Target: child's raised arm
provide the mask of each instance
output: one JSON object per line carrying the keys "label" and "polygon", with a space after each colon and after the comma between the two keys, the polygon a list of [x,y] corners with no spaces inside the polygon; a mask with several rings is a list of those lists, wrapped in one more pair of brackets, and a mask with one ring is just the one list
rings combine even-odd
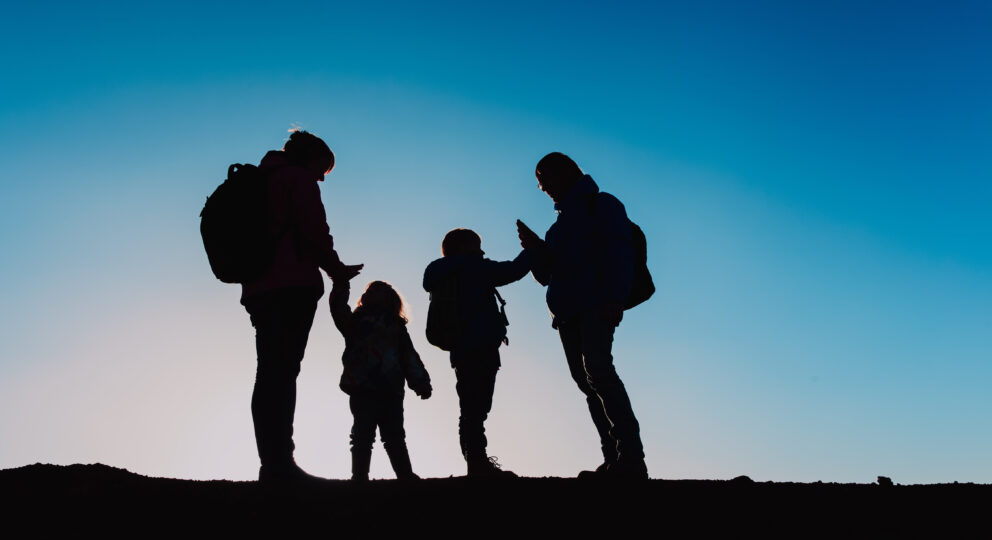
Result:
{"label": "child's raised arm", "polygon": [[486,281],[497,287],[509,284],[519,280],[525,276],[531,269],[531,252],[524,250],[518,254],[516,258],[510,261],[493,261],[485,258],[482,266]]}
{"label": "child's raised arm", "polygon": [[350,292],[350,281],[343,279],[333,280],[333,286],[329,296],[330,311],[335,325],[342,335],[347,337],[350,330],[352,315],[352,311],[348,304]]}

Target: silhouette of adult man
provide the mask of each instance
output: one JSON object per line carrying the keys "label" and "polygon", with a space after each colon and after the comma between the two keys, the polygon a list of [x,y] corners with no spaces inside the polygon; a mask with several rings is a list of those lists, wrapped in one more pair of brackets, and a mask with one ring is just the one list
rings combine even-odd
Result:
{"label": "silhouette of adult man", "polygon": [[566,155],[554,151],[541,159],[535,170],[540,188],[552,198],[559,215],[542,240],[522,222],[516,221],[522,247],[536,253],[531,270],[536,280],[547,287],[546,299],[553,318],[553,326],[558,330],[571,375],[586,399],[589,411],[600,438],[604,462],[594,471],[584,471],[579,475],[642,479],[648,476],[638,424],[625,388],[614,367],[611,349],[615,330],[622,319],[624,305],[633,285],[634,259],[631,227],[623,205],[617,198],[605,192]]}
{"label": "silhouette of adult man", "polygon": [[271,232],[279,236],[272,265],[259,278],[242,284],[241,302],[248,312],[256,333],[257,369],[251,405],[255,436],[260,460],[259,481],[268,483],[300,481],[310,478],[294,461],[293,425],[296,401],[296,381],[319,299],[325,290],[319,268],[331,275],[349,279],[359,272],[363,265],[347,266],[341,262],[334,248],[317,184],[334,167],[334,155],[323,140],[305,131],[295,131],[281,150],[268,152],[258,166],[267,177]]}

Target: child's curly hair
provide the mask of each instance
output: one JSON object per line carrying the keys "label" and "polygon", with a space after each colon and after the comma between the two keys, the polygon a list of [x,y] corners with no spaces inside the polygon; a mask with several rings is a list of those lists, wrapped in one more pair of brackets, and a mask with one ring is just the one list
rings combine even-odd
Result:
{"label": "child's curly hair", "polygon": [[[385,315],[392,316],[404,324],[408,322],[403,301],[400,295],[389,283],[377,280],[369,283],[358,302],[355,312],[356,315],[366,312]],[[384,302],[373,302],[370,300],[380,294]]]}

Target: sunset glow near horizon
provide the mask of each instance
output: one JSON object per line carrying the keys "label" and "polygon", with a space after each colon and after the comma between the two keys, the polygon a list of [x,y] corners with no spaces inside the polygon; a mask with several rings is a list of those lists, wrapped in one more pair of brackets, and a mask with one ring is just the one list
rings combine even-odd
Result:
{"label": "sunset glow near horizon", "polygon": [[[659,290],[651,301],[624,314],[613,353],[639,419],[651,477],[868,482],[883,474],[899,483],[992,482],[992,219],[992,39],[992,8],[982,2],[841,2],[820,6],[783,2],[632,3],[512,2],[485,7],[458,3],[301,3],[290,13],[260,2],[241,3],[235,13],[215,4],[106,2],[93,5],[36,2],[10,7],[0,23],[4,77],[0,90],[0,294],[0,469],[35,463],[104,463],[147,475],[201,479],[254,479],[258,468],[249,408],[255,366],[253,332],[236,288],[213,279],[201,245],[198,212],[231,163],[257,162],[267,150],[280,148],[294,125],[320,135],[336,153],[337,165],[320,187],[337,250],[345,262],[366,264],[353,289],[379,278],[392,283],[408,302],[411,334],[433,380],[436,395],[426,402],[406,393],[406,433],[415,472],[431,478],[465,474],[457,439],[457,400],[447,356],[423,338],[428,299],[421,287],[423,269],[440,254],[441,237],[455,226],[475,229],[491,259],[510,259],[517,254],[516,218],[542,233],[555,219],[552,202],[537,188],[533,166],[548,151],[566,152],[605,190],[619,197],[648,238],[648,262]],[[507,468],[526,476],[571,476],[602,461],[583,398],[571,380],[539,286],[530,276],[502,289],[511,323],[487,432],[491,451]],[[297,460],[308,472],[335,479],[350,476],[348,399],[337,387],[343,341],[331,323],[325,296],[320,303],[299,381],[296,428]],[[371,476],[392,479],[387,457],[376,442]]]}

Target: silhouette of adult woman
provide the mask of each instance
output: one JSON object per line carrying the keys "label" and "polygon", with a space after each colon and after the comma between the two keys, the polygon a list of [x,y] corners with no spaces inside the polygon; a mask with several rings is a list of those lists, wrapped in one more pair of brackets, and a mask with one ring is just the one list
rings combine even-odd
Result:
{"label": "silhouette of adult woman", "polygon": [[260,463],[259,480],[263,482],[290,482],[312,478],[299,468],[294,459],[293,425],[296,400],[296,382],[318,301],[324,291],[320,268],[331,276],[349,279],[360,271],[363,265],[347,266],[341,262],[334,248],[317,184],[334,167],[334,155],[323,140],[305,131],[295,131],[282,150],[267,152],[259,166],[268,182],[271,231],[279,236],[272,265],[258,279],[242,284],[241,302],[248,312],[256,333],[257,369],[251,408]]}

